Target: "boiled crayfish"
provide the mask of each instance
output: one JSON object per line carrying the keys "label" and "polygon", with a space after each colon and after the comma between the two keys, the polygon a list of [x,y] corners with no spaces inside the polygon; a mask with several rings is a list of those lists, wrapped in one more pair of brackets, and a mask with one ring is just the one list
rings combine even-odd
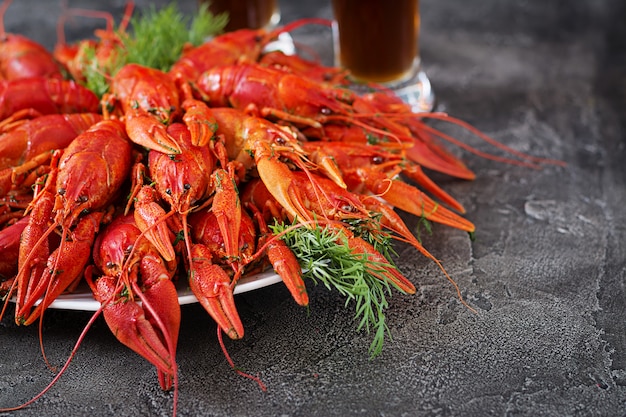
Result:
{"label": "boiled crayfish", "polygon": [[[378,248],[389,236],[408,243],[437,265],[455,286],[440,262],[423,247],[393,208],[470,233],[476,226],[461,216],[466,209],[426,175],[426,169],[463,179],[473,179],[476,175],[437,139],[463,144],[424,123],[429,119],[443,119],[462,126],[521,159],[517,160],[482,153],[492,159],[532,166],[551,161],[514,152],[461,121],[439,113],[414,113],[398,98],[383,89],[362,96],[351,91],[347,72],[297,57],[263,52],[263,47],[281,33],[308,23],[329,23],[306,19],[269,32],[245,30],[220,35],[200,46],[184,48],[180,58],[167,72],[131,61],[112,74],[102,101],[81,83],[87,57],[80,48],[96,47],[95,65],[108,65],[107,56],[124,56],[124,38],[109,28],[82,46],[58,45],[55,61],[37,45],[16,35],[3,35],[0,54],[0,247],[4,255],[0,265],[0,294],[15,301],[15,321],[24,326],[35,322],[58,296],[85,277],[107,323],[118,339],[155,366],[161,388],[177,390],[176,350],[181,314],[174,282],[183,280],[224,333],[234,340],[244,337],[244,324],[238,314],[233,292],[242,276],[272,267],[283,280],[298,305],[309,306],[301,262],[283,239],[293,230],[328,230],[335,245],[349,247],[350,256],[363,260],[376,280],[411,295],[417,289]],[[29,64],[28,76],[17,78],[14,67]],[[72,74],[73,80],[63,80],[60,73]],[[278,225],[289,225],[279,233]]]}

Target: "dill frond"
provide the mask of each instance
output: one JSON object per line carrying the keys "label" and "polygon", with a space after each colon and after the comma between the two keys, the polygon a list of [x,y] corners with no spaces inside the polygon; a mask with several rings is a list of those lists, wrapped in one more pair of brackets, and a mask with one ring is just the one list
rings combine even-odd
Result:
{"label": "dill frond", "polygon": [[103,63],[98,60],[95,46],[89,46],[84,49],[83,61],[84,69],[83,74],[85,78],[84,85],[99,97],[102,97],[109,89],[111,76],[116,73],[125,63],[124,51],[118,47],[112,47],[115,49],[111,54],[107,62]]}
{"label": "dill frond", "polygon": [[357,322],[357,332],[364,328],[369,333],[373,327],[374,335],[369,351],[372,358],[381,353],[386,335],[390,337],[389,330],[385,320],[385,310],[388,306],[387,297],[391,296],[391,283],[383,277],[388,273],[378,263],[370,260],[363,254],[355,253],[348,247],[346,235],[339,231],[318,225],[316,228],[294,227],[280,223],[272,226],[273,233],[278,235],[284,232],[281,237],[294,253],[302,268],[304,277],[312,279],[315,284],[322,283],[326,288],[336,290],[346,298],[346,307],[353,301],[355,308],[355,318]]}
{"label": "dill frond", "polygon": [[346,219],[344,220],[349,230],[369,243],[391,263],[393,263],[392,257],[397,256],[397,254],[393,248],[392,243],[392,235],[380,229],[380,223],[382,215],[381,213],[371,212],[368,218],[362,218]]}
{"label": "dill frond", "polygon": [[188,36],[188,42],[194,46],[198,46],[205,42],[209,36],[211,36],[222,31],[228,22],[228,13],[222,13],[214,15],[210,12],[206,3],[202,3],[199,8],[197,17],[193,19],[190,26]]}
{"label": "dill frond", "polygon": [[190,19],[181,13],[177,8],[176,3],[172,3],[158,11],[153,5],[143,16],[131,19],[132,36],[126,38],[124,42],[128,55],[128,62],[168,71],[173,64],[178,60],[185,44],[190,43],[196,45],[201,44],[202,40],[223,30],[227,20],[221,15],[216,17],[210,13],[206,7],[201,7],[199,12]]}
{"label": "dill frond", "polygon": [[134,63],[164,71],[167,71],[172,64],[180,55],[183,46],[187,39],[187,32],[186,21],[173,3],[157,11],[153,4],[143,15],[131,18],[132,35],[124,35],[123,42],[127,51],[128,63]]}
{"label": "dill frond", "polygon": [[222,14],[216,16],[210,13],[206,6],[200,7],[200,11],[191,18],[179,11],[174,1],[169,5],[158,10],[153,5],[142,15],[131,18],[130,31],[126,32],[117,31],[117,35],[121,41],[121,45],[112,46],[116,50],[111,55],[111,60],[105,63],[99,62],[95,46],[85,51],[83,64],[86,81],[85,86],[91,89],[100,97],[107,92],[111,78],[125,65],[133,63],[167,72],[180,57],[183,49],[186,44],[198,45],[211,36],[221,32],[227,23],[227,16]]}

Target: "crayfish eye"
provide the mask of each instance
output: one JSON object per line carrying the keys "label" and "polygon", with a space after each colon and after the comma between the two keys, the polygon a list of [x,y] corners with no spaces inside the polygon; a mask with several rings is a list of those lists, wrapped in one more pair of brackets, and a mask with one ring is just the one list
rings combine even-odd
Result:
{"label": "crayfish eye", "polygon": [[112,269],[117,265],[114,262],[110,261],[106,263],[106,268],[108,269]]}
{"label": "crayfish eye", "polygon": [[323,107],[320,109],[320,113],[323,115],[329,115],[333,112],[327,107]]}
{"label": "crayfish eye", "polygon": [[287,141],[282,137],[278,136],[275,140],[276,143],[280,145],[284,145]]}
{"label": "crayfish eye", "polygon": [[66,192],[66,189],[62,188],[59,188],[57,191],[59,195],[63,196]]}
{"label": "crayfish eye", "polygon": [[185,185],[183,186],[185,190],[187,190],[191,189],[191,185],[189,183],[185,183],[187,184],[183,184]]}
{"label": "crayfish eye", "polygon": [[165,191],[166,194],[168,195],[172,195],[172,190],[169,188],[168,187]]}
{"label": "crayfish eye", "polygon": [[79,196],[78,201],[78,202],[83,203],[88,201],[88,197],[83,195],[84,196]]}
{"label": "crayfish eye", "polygon": [[355,211],[355,210],[353,206],[349,204],[346,204],[341,207],[341,209],[342,211],[347,212],[351,212]]}
{"label": "crayfish eye", "polygon": [[372,157],[372,163],[375,164],[380,164],[384,162],[384,158],[380,156],[376,156]]}

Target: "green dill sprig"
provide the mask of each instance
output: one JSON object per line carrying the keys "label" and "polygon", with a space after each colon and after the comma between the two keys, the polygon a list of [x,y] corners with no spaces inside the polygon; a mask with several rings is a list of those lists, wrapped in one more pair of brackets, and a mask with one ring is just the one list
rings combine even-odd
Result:
{"label": "green dill sprig", "polygon": [[194,46],[198,46],[207,41],[207,38],[223,31],[227,23],[229,18],[227,13],[214,14],[210,13],[208,4],[204,3],[200,5],[197,17],[192,20],[188,34],[188,42]]}
{"label": "green dill sprig", "polygon": [[176,3],[171,4],[157,11],[153,4],[143,15],[131,19],[131,31],[127,32],[117,31],[116,34],[121,41],[121,45],[115,45],[107,63],[98,62],[95,46],[88,47],[84,55],[84,65],[85,86],[92,90],[100,97],[108,91],[110,79],[125,65],[131,63],[166,71],[179,59],[185,45],[190,44],[196,46],[200,44],[210,36],[220,33],[227,23],[227,14],[214,15],[209,12],[207,5],[201,5],[197,14],[190,18],[181,13],[177,8]]}
{"label": "green dill sprig", "polygon": [[358,322],[357,331],[374,329],[374,335],[369,351],[372,358],[381,353],[386,335],[391,336],[385,320],[385,310],[389,305],[386,297],[391,296],[391,282],[384,278],[388,273],[379,263],[368,259],[366,255],[354,252],[348,245],[345,234],[335,229],[318,225],[313,228],[281,224],[271,226],[273,233],[280,236],[294,253],[299,261],[304,277],[312,279],[315,284],[322,283],[329,289],[335,289],[346,298],[346,308],[351,302],[355,302],[355,318]]}
{"label": "green dill sprig", "polygon": [[188,38],[186,20],[173,3],[157,11],[153,4],[143,15],[131,19],[132,34],[122,34],[122,40],[127,52],[127,62],[139,64],[164,71],[167,71],[180,54],[184,45]]}
{"label": "green dill sprig", "polygon": [[202,43],[206,38],[219,32],[223,29],[227,21],[226,16],[222,14],[215,16],[209,12],[206,5],[201,6],[198,13],[191,20],[178,10],[175,2],[159,10],[152,6],[144,15],[131,19],[132,35],[123,35],[123,42],[125,46],[129,63],[135,63],[164,71],[168,71],[173,64],[178,60],[185,45],[190,44],[196,46]]}
{"label": "green dill sprig", "polygon": [[392,235],[380,229],[382,213],[371,212],[367,218],[344,219],[344,222],[347,226],[349,230],[369,243],[391,263],[393,263],[392,257],[397,256],[397,254],[393,248],[392,243]]}
{"label": "green dill sprig", "polygon": [[432,225],[430,221],[424,216],[426,215],[422,215],[419,219],[417,224],[415,228],[415,235],[417,239],[421,244],[422,241],[422,228],[428,235],[432,235]]}
{"label": "green dill sprig", "polygon": [[106,63],[100,62],[97,58],[97,54],[95,46],[89,46],[85,48],[83,56],[83,65],[84,67],[83,74],[85,78],[84,85],[93,92],[100,98],[108,92],[111,78],[125,64],[126,60],[123,55],[123,49],[116,47],[108,59]]}

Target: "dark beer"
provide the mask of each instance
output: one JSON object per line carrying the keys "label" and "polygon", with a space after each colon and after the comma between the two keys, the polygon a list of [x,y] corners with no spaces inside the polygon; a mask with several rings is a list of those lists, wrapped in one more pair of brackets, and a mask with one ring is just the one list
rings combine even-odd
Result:
{"label": "dark beer", "polygon": [[418,61],[418,42],[420,24],[419,9],[419,0],[333,0],[332,5],[338,31],[338,64],[350,71],[354,78],[364,81],[385,83],[396,81],[410,75]]}
{"label": "dark beer", "polygon": [[229,17],[228,23],[225,28],[225,32],[244,28],[257,29],[263,28],[277,23],[278,17],[278,9],[277,0],[210,0],[209,5],[209,9],[213,14],[217,14],[227,12]]}

